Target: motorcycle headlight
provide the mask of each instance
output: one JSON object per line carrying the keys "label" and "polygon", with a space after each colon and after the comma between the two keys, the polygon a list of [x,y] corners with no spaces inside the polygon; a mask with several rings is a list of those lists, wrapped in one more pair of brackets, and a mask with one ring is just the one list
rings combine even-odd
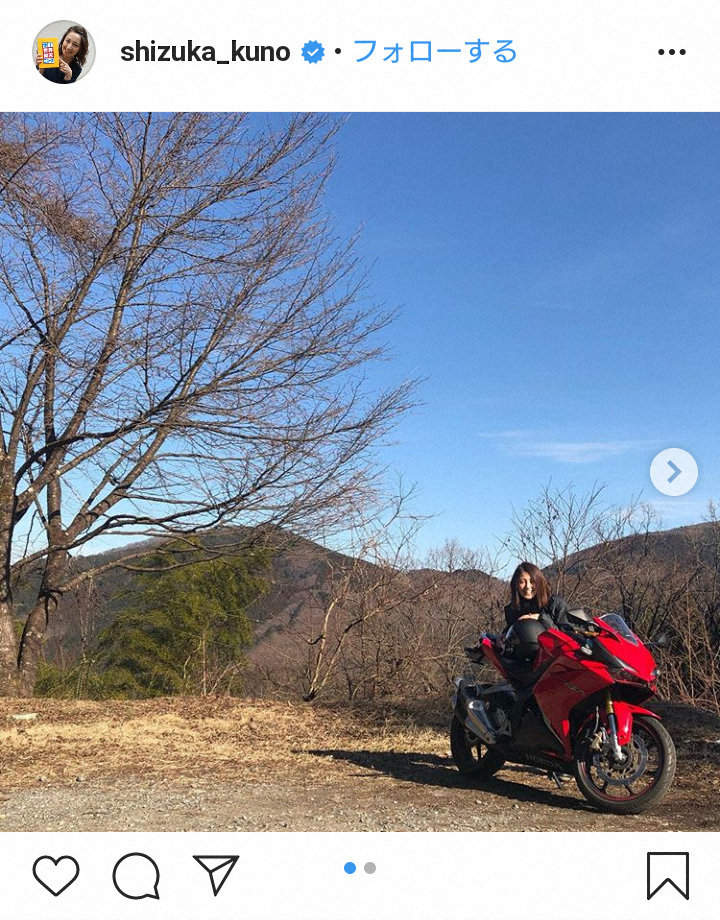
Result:
{"label": "motorcycle headlight", "polygon": [[614,679],[620,681],[637,683],[639,682],[646,683],[643,679],[639,677],[636,672],[627,670],[622,668],[615,669],[609,669]]}
{"label": "motorcycle headlight", "polygon": [[638,681],[645,683],[644,679],[640,677],[638,673],[630,665],[618,658],[617,659],[617,666],[607,668],[616,680],[633,682],[637,683]]}

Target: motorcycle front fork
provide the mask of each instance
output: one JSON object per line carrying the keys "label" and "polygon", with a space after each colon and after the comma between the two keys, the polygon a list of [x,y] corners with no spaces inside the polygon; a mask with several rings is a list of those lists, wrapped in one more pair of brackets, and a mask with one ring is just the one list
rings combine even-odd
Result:
{"label": "motorcycle front fork", "polygon": [[609,689],[606,693],[605,708],[609,733],[609,740],[613,755],[616,761],[621,761],[624,759],[621,747],[618,739],[617,722],[613,702]]}

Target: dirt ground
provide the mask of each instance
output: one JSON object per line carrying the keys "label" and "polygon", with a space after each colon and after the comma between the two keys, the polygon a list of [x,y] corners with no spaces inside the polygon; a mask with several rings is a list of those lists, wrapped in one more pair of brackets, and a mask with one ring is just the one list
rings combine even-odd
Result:
{"label": "dirt ground", "polygon": [[451,762],[448,743],[449,707],[414,711],[406,706],[335,708],[315,705],[243,700],[174,698],[149,701],[96,703],[43,700],[0,700],[0,831],[257,831],[425,831],[720,830],[720,719],[695,708],[663,704],[658,706],[678,748],[678,775],[667,799],[650,814],[633,817],[604,815],[586,803],[571,780],[558,789],[542,772],[510,765],[484,786],[462,779]]}

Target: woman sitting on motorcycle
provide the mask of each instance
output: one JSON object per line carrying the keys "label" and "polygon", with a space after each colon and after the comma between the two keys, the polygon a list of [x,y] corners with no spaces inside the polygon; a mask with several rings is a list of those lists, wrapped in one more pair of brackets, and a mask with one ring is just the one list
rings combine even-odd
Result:
{"label": "woman sitting on motorcycle", "polygon": [[549,584],[540,569],[532,563],[522,562],[516,569],[510,582],[511,600],[504,610],[507,624],[506,638],[512,626],[512,632],[514,657],[520,660],[526,660],[533,657],[538,648],[537,637],[541,632],[556,625],[567,623],[568,606],[563,598],[551,594]]}

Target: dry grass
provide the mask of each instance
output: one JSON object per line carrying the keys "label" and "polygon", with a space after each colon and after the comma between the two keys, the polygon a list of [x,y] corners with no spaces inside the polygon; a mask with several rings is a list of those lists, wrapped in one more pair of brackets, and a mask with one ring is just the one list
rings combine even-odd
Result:
{"label": "dry grass", "polygon": [[[447,760],[450,711],[446,703],[415,705],[406,704],[344,707],[219,698],[169,698],[149,701],[108,701],[0,700],[0,781],[5,790],[20,789],[37,782],[72,783],[78,778],[108,783],[136,778],[141,781],[191,782],[212,775],[214,779],[254,785],[290,779],[299,787],[345,785],[362,776],[376,775],[383,755],[417,754]],[[676,742],[680,761],[677,785],[689,801],[704,792],[720,789],[720,718],[688,706],[657,704]]]}
{"label": "dry grass", "polygon": [[589,810],[572,782],[557,791],[542,772],[508,765],[490,785],[480,788],[458,775],[449,758],[447,730],[451,714],[447,703],[342,707],[249,700],[176,698],[147,701],[76,702],[45,700],[0,700],[0,783],[6,802],[0,815],[3,829],[118,829],[175,830],[239,829],[234,817],[241,816],[242,829],[337,830],[627,830],[720,830],[716,806],[720,792],[720,719],[691,708],[661,704],[662,715],[678,745],[679,769],[667,802],[643,819],[623,819]]}
{"label": "dry grass", "polygon": [[[447,749],[447,709],[444,726],[419,726],[412,714],[396,709],[339,709],[263,701],[175,698],[149,701],[76,702],[44,700],[0,701],[0,777],[6,788],[54,777],[112,779],[131,776],[173,778],[201,777],[211,771],[216,778],[228,773],[235,781],[260,782],[300,769],[304,780],[317,784],[333,782],[325,760],[308,752],[336,748],[372,752],[422,750],[443,755]],[[35,713],[33,718],[17,717]]]}

